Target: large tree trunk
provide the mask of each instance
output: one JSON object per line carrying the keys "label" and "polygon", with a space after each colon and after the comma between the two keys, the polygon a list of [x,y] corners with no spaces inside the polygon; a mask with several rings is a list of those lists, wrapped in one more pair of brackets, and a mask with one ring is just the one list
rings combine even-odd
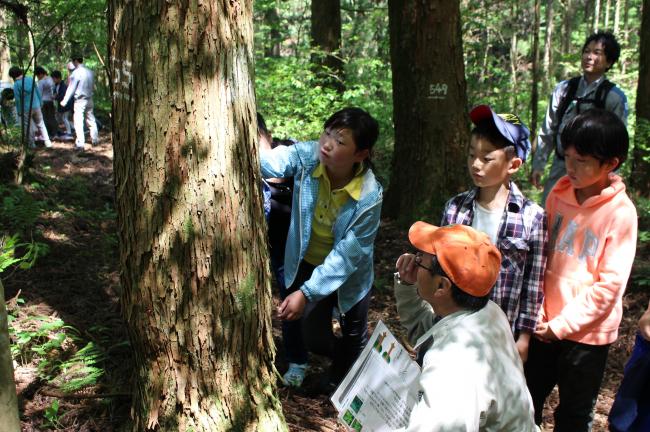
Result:
{"label": "large tree trunk", "polygon": [[438,223],[445,201],[467,187],[466,148],[469,141],[469,124],[461,33],[459,3],[440,0],[424,2],[416,0],[389,0],[390,36],[394,111],[395,141],[390,188],[387,197],[386,213],[403,224],[411,223],[419,217]]}
{"label": "large tree trunk", "polygon": [[286,430],[275,390],[274,347],[271,331],[271,300],[264,219],[261,200],[253,78],[252,1],[204,2],[110,0],[109,5],[110,56],[113,81],[113,140],[115,152],[114,165],[119,237],[123,311],[135,355],[132,419],[134,431],[213,431],[232,430],[269,431]]}
{"label": "large tree trunk", "polygon": [[630,178],[637,193],[650,198],[650,161],[647,160],[650,143],[650,0],[643,0],[642,19],[640,37],[639,74],[638,81],[636,105],[636,120],[635,143],[632,160],[632,172]]}
{"label": "large tree trunk", "polygon": [[341,93],[345,90],[343,64],[340,51],[341,47],[341,15],[340,0],[311,0],[311,45],[313,50],[312,61],[317,76],[324,85],[335,89]]}
{"label": "large tree trunk", "polygon": [[11,432],[20,432],[21,428],[18,412],[18,408],[13,366],[10,348],[10,342],[8,332],[8,326],[7,311],[5,305],[4,287],[0,279],[0,425],[2,425],[2,431]]}
{"label": "large tree trunk", "polygon": [[540,6],[541,0],[533,0],[533,9],[534,15],[533,34],[532,57],[531,109],[530,129],[534,134],[537,129],[538,106],[539,96],[540,67],[539,63],[539,43],[540,21]]}
{"label": "large tree trunk", "polygon": [[600,28],[600,18],[601,0],[595,0],[595,2],[593,12],[593,32],[598,32]]}

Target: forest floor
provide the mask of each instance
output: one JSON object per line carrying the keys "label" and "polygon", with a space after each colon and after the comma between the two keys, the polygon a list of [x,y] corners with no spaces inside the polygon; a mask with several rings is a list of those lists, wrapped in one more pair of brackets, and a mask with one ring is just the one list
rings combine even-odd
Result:
{"label": "forest floor", "polygon": [[[38,377],[38,365],[33,362],[18,362],[15,372],[23,431],[59,430],[72,431],[120,431],[127,424],[130,406],[130,380],[133,358],[126,343],[128,336],[120,314],[118,258],[112,171],[112,149],[109,136],[102,134],[100,145],[81,153],[74,153],[71,143],[55,142],[52,148],[38,150],[32,164],[31,191],[34,196],[48,203],[48,209],[38,221],[37,226],[41,240],[49,245],[49,252],[31,270],[15,273],[5,280],[6,297],[14,314],[36,314],[59,317],[75,331],[77,339],[92,342],[102,347],[104,375],[97,384],[71,396],[64,394],[47,380]],[[611,348],[604,381],[596,407],[594,431],[606,431],[607,416],[633,343],[636,321],[648,303],[649,296],[646,286],[650,248],[645,244],[638,252],[632,280],[624,300],[625,309],[619,339]],[[395,260],[400,253],[409,249],[405,231],[383,220],[376,243],[376,288],[372,299],[369,319],[371,330],[380,319],[399,336],[402,332],[392,294],[392,276]],[[310,382],[325,365],[323,359],[315,358],[306,382],[306,390],[296,391],[279,387],[285,417],[291,431],[343,431],[336,418],[336,412],[327,396],[315,396],[308,391]],[[545,430],[552,430],[552,408],[558,399],[555,392],[545,410]],[[275,344],[280,346],[280,324],[274,319]],[[282,373],[286,369],[281,353],[277,353],[277,368]],[[24,300],[19,306],[16,298]]]}

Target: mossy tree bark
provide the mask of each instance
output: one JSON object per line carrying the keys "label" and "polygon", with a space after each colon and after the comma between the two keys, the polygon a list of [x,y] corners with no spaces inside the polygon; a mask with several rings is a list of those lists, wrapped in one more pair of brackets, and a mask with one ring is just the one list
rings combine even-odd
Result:
{"label": "mossy tree bark", "polygon": [[419,1],[413,0],[388,0],[389,12],[395,139],[391,178],[385,209],[387,215],[397,220],[402,225],[410,223],[420,217],[438,224],[445,201],[467,187],[466,149],[469,142],[469,123],[461,35],[459,3],[440,0]]}
{"label": "mossy tree bark", "polygon": [[211,431],[234,430],[267,431],[286,430],[279,401],[275,395],[274,348],[271,331],[271,295],[266,245],[266,227],[262,210],[253,81],[252,1],[199,2],[175,0],[138,2],[111,0],[109,4],[109,47],[113,85],[113,120],[114,166],[119,236],[123,311],[135,355],[135,385],[132,410],[133,430],[184,431]]}

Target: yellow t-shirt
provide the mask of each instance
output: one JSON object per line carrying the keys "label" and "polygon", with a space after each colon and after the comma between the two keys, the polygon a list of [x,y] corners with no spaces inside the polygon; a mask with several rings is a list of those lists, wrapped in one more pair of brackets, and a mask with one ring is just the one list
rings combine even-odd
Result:
{"label": "yellow t-shirt", "polygon": [[363,180],[363,165],[360,165],[353,179],[346,185],[343,188],[332,190],[328,176],[322,164],[319,164],[313,172],[311,177],[320,178],[318,196],[313,215],[310,241],[304,259],[308,263],[315,266],[320,265],[332,249],[334,238],[332,230],[340,209],[350,198],[358,201],[360,197]]}

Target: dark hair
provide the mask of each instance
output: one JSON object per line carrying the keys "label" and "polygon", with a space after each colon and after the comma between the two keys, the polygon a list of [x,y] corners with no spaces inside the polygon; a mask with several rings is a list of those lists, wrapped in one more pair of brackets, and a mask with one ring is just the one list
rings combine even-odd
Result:
{"label": "dark hair", "polygon": [[452,298],[457,305],[462,308],[474,311],[482,309],[487,303],[489,299],[489,294],[482,297],[473,296],[467,293],[458,287],[446,273],[442,268],[435,255],[432,256],[431,269],[430,271],[433,276],[438,275],[447,278],[451,285],[451,294]]}
{"label": "dark hair", "polygon": [[53,70],[51,74],[51,77],[54,78],[62,79],[62,75],[60,71],[58,70]]}
{"label": "dark hair", "polygon": [[41,66],[36,66],[34,70],[35,75],[39,75],[44,74],[42,75],[47,75],[47,71]]}
{"label": "dark hair", "polygon": [[625,125],[621,119],[610,111],[594,108],[586,111],[573,118],[561,133],[561,140],[563,149],[573,147],[578,154],[585,156],[591,156],[603,163],[614,158],[618,158],[619,163],[615,169],[619,168],[626,159],[629,147],[629,136]]}
{"label": "dark hair", "polygon": [[598,42],[602,43],[604,49],[604,53],[607,61],[611,63],[610,67],[606,70],[609,70],[618,60],[620,56],[620,46],[615,37],[611,32],[606,32],[600,31],[589,36],[586,40],[582,48],[582,53],[591,42]]}
{"label": "dark hair", "polygon": [[471,132],[471,135],[480,138],[482,138],[488,141],[497,149],[504,149],[507,157],[510,158],[516,155],[516,150],[514,145],[503,136],[494,123],[493,119],[483,119],[477,123]]}
{"label": "dark hair", "polygon": [[454,284],[452,284],[451,289],[451,295],[453,300],[458,306],[468,310],[477,311],[483,308],[487,303],[489,299],[489,294],[485,296],[481,297],[473,296],[463,291],[458,287]]}
{"label": "dark hair", "polygon": [[[324,125],[324,129],[347,129],[351,131],[353,136],[357,151],[367,149],[371,151],[378,138],[379,132],[378,122],[367,112],[361,108],[349,107],[336,112],[328,118]],[[368,166],[370,162],[370,154],[366,160]]]}
{"label": "dark hair", "polygon": [[260,135],[264,134],[265,135],[269,135],[269,134],[264,118],[258,111],[257,116],[258,134]]}
{"label": "dark hair", "polygon": [[83,63],[83,57],[81,56],[73,55],[70,59],[70,60],[80,62],[78,63]]}
{"label": "dark hair", "polygon": [[15,79],[20,76],[23,75],[23,71],[20,67],[16,66],[12,66],[9,70],[9,72],[8,73],[11,78]]}

